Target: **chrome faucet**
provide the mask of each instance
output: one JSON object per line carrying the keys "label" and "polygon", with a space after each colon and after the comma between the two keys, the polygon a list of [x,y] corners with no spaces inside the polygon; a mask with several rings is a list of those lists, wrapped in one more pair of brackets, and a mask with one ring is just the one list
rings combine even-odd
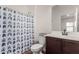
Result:
{"label": "chrome faucet", "polygon": [[68,33],[65,28],[64,31],[63,30],[62,35],[68,35]]}

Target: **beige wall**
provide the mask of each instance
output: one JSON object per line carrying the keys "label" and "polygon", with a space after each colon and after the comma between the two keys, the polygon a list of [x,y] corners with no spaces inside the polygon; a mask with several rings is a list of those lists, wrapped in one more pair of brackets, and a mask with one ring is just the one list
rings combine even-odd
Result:
{"label": "beige wall", "polygon": [[50,33],[52,31],[51,24],[52,26],[51,21],[52,8],[51,6],[35,6],[35,23],[36,21],[35,25],[36,29],[35,31],[36,35],[36,39],[38,39],[39,32],[40,33]]}
{"label": "beige wall", "polygon": [[36,22],[37,26],[36,24],[38,32],[41,33],[47,33],[51,32],[51,13],[52,15],[51,10],[51,6],[36,6],[35,9],[35,17],[37,24]]}

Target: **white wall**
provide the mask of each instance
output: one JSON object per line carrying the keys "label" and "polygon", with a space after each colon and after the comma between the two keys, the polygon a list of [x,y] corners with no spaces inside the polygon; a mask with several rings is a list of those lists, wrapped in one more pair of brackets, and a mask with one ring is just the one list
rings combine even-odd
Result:
{"label": "white wall", "polygon": [[69,14],[70,13],[74,13],[76,10],[76,8],[79,8],[79,6],[74,5],[76,6],[72,5],[56,5],[58,6],[54,6],[52,9],[52,30],[55,30],[60,31],[61,29],[61,17],[60,19],[61,15]]}
{"label": "white wall", "polygon": [[51,32],[51,13],[52,15],[51,10],[51,6],[36,6],[35,9],[35,15],[36,19],[35,17],[37,24],[36,22],[37,29],[39,33],[47,33]]}
{"label": "white wall", "polygon": [[35,30],[36,34],[36,39],[38,39],[39,32],[40,33],[50,33],[52,31],[51,24],[52,26],[51,20],[52,8],[52,6],[49,6],[45,5],[47,6],[42,5],[44,6],[40,5],[42,6],[38,5],[40,6],[35,6],[35,20],[36,24],[35,22],[36,32]]}

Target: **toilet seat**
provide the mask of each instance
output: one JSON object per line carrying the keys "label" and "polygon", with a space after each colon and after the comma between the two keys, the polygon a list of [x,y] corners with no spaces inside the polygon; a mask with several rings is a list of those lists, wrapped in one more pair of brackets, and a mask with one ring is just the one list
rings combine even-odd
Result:
{"label": "toilet seat", "polygon": [[31,49],[39,49],[44,46],[40,44],[35,44],[33,45],[32,45]]}
{"label": "toilet seat", "polygon": [[34,53],[32,54],[36,54],[41,51],[41,50],[43,46],[44,45],[38,44],[34,44],[33,46],[32,44],[31,51]]}

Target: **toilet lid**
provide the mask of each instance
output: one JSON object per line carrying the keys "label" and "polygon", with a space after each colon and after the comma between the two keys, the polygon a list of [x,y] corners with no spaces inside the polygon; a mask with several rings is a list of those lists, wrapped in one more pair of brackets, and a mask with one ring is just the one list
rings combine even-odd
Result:
{"label": "toilet lid", "polygon": [[40,44],[35,44],[33,45],[32,45],[31,49],[38,49],[44,46]]}

